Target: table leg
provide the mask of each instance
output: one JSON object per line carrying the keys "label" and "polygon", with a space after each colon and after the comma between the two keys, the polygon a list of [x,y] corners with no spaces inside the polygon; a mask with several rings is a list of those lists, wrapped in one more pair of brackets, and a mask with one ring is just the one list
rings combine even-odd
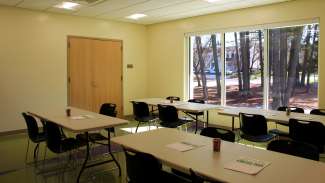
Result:
{"label": "table leg", "polygon": [[120,165],[116,159],[115,158],[112,152],[111,151],[111,142],[110,138],[111,140],[110,134],[108,131],[108,149],[110,156],[111,154],[112,159],[115,163],[117,166],[119,170],[119,176],[121,176],[121,169]]}
{"label": "table leg", "polygon": [[208,127],[209,121],[209,111],[207,109],[207,123],[206,127]]}
{"label": "table leg", "polygon": [[195,120],[196,124],[195,129],[195,135],[197,133],[198,127],[198,116],[196,114],[196,119]]}
{"label": "table leg", "polygon": [[234,131],[234,118],[236,117],[232,116],[232,131]]}
{"label": "table leg", "polygon": [[87,162],[89,158],[89,150],[90,152],[89,143],[88,132],[85,132],[86,140],[87,144],[86,145],[87,149],[86,147],[86,156],[84,162],[80,171],[77,179],[77,183],[79,183],[80,179],[82,173],[86,167]]}

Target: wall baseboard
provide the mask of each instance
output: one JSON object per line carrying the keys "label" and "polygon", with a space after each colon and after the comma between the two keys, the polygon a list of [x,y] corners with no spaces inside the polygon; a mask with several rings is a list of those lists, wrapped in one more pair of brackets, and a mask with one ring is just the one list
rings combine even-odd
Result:
{"label": "wall baseboard", "polygon": [[8,131],[0,132],[0,138],[2,136],[15,135],[16,134],[27,133],[27,129],[18,129],[20,130],[16,130]]}

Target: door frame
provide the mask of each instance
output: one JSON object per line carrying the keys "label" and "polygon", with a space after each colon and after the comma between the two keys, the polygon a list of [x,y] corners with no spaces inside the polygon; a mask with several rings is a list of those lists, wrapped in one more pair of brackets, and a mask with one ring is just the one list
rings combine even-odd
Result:
{"label": "door frame", "polygon": [[70,46],[70,38],[74,38],[87,39],[96,40],[107,41],[120,42],[121,44],[121,74],[122,72],[121,79],[121,92],[122,90],[121,97],[121,110],[122,114],[120,115],[124,116],[124,76],[123,67],[124,69],[123,60],[123,48],[124,48],[123,44],[123,40],[116,39],[102,38],[90,37],[84,36],[80,36],[68,35],[67,38],[67,48],[66,46],[67,52],[67,84],[67,106],[70,106],[70,66],[70,59],[69,61],[70,55],[70,50],[69,52]]}

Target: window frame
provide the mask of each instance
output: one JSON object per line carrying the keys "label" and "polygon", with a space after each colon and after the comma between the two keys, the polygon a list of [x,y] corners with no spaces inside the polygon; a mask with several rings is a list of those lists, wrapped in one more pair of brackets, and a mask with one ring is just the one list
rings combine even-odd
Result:
{"label": "window frame", "polygon": [[[283,28],[287,27],[304,26],[310,24],[320,24],[319,18],[314,18],[316,19],[302,20],[294,21],[268,24],[243,27],[235,27],[233,28],[219,29],[199,32],[185,33],[186,51],[186,57],[187,69],[188,73],[186,73],[186,83],[187,85],[185,93],[188,98],[193,98],[193,88],[192,84],[193,78],[192,74],[193,68],[193,54],[191,50],[192,46],[191,37],[194,36],[198,36],[216,34],[221,34],[221,96],[221,100],[220,105],[216,104],[214,105],[225,107],[233,107],[226,105],[225,74],[225,34],[229,32],[253,31],[257,30],[261,30],[264,35],[264,44],[263,42],[264,50],[263,52],[264,56],[263,63],[264,61],[264,83],[269,83],[270,76],[269,69],[269,45],[270,47],[269,35],[270,29]],[[263,91],[263,109],[269,109],[269,95],[270,87],[268,84],[264,84]],[[318,86],[317,97],[319,100],[319,94],[320,84],[318,78]],[[317,61],[318,67],[318,75],[319,73],[319,54],[316,56],[318,57]],[[319,108],[319,101],[317,105]],[[318,48],[318,54],[319,52],[319,46]]]}

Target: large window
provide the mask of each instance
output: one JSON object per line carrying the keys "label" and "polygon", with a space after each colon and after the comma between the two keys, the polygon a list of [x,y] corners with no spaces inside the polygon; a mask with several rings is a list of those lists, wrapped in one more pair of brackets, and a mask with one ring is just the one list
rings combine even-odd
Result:
{"label": "large window", "polygon": [[240,107],[251,107],[275,109],[280,106],[295,106],[307,109],[318,107],[318,99],[317,95],[318,85],[318,56],[319,24],[305,24],[307,25],[267,29],[242,31],[238,32],[223,32],[211,34],[190,36],[190,98],[199,98],[213,104]]}
{"label": "large window", "polygon": [[211,34],[213,35],[208,35],[194,36],[190,38],[191,46],[191,74],[191,98],[204,99],[209,103],[217,104],[220,105],[221,103],[221,41],[221,34]]}

